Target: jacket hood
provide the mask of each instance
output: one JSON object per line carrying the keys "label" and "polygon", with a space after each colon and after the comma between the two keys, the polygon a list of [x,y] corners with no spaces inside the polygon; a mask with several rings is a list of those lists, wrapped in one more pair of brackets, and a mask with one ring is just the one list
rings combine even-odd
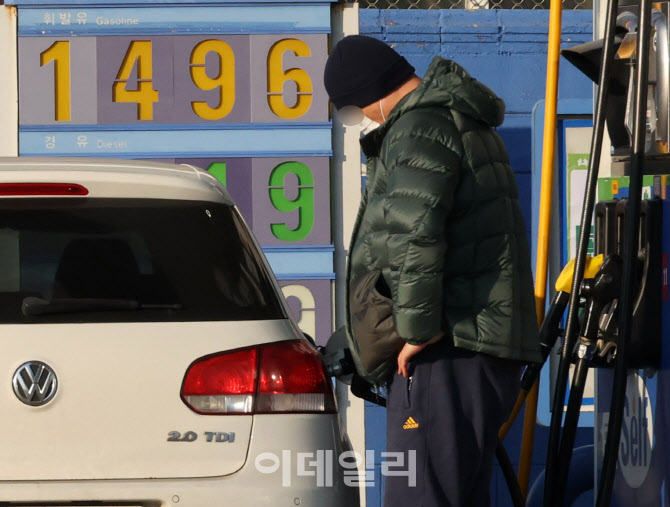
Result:
{"label": "jacket hood", "polygon": [[410,110],[433,107],[446,107],[483,122],[490,127],[497,127],[503,123],[505,110],[505,104],[495,93],[486,86],[470,76],[464,68],[452,61],[436,56],[429,67],[422,81],[417,88],[407,95],[396,105],[387,119],[381,126],[362,139],[363,145],[380,143],[388,130],[398,118]]}

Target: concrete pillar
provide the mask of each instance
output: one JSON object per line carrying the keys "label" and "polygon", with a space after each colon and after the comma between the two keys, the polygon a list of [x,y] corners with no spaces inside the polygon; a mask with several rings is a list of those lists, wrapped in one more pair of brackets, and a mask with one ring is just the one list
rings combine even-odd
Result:
{"label": "concrete pillar", "polygon": [[[333,154],[331,164],[332,216],[333,239],[335,246],[335,270],[336,276],[334,306],[335,323],[337,327],[343,326],[345,318],[345,284],[346,262],[350,240],[361,196],[361,155],[359,142],[360,132],[359,127],[344,126],[338,119],[336,110],[333,115]],[[343,422],[354,450],[365,459],[365,410],[364,401],[352,395],[349,388],[345,384],[337,382],[337,398]],[[332,12],[332,25],[331,48],[345,36],[359,33],[358,3],[341,3],[334,6]],[[365,506],[366,487],[360,486],[361,506]],[[365,472],[365,461],[359,466],[359,472]]]}

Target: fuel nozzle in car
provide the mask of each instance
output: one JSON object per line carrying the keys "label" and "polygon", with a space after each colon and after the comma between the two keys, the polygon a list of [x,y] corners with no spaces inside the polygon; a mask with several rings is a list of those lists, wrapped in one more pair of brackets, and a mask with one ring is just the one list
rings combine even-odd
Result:
{"label": "fuel nozzle in car", "polygon": [[327,372],[331,376],[347,384],[351,385],[351,377],[355,371],[355,367],[346,336],[346,332],[344,327],[339,327],[331,336],[325,346],[319,349],[323,357]]}
{"label": "fuel nozzle in car", "polygon": [[374,386],[365,380],[357,373],[347,339],[346,335],[346,331],[344,327],[340,327],[331,336],[325,346],[319,349],[323,357],[327,372],[331,376],[351,387],[352,395],[382,406],[386,406],[386,399],[377,387]]}

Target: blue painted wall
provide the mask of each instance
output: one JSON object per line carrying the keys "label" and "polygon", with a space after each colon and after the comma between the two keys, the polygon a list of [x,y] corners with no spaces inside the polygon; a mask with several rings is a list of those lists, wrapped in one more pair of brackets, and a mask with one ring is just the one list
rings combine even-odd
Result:
{"label": "blue painted wall", "polygon": [[[507,103],[506,121],[498,131],[506,144],[517,177],[523,210],[530,236],[531,232],[531,117],[533,106],[545,96],[548,11],[508,10],[492,10],[469,12],[458,10],[383,10],[365,9],[360,11],[360,32],[383,40],[391,45],[415,66],[419,75],[423,75],[435,54],[454,60],[465,67],[473,76],[493,89]],[[566,48],[592,40],[592,13],[588,11],[568,11],[563,14],[562,47]],[[590,99],[592,95],[592,83],[563,60],[560,69],[559,99]],[[370,404],[366,409],[366,447],[378,451],[385,449],[385,409]],[[531,482],[543,469],[549,428],[537,426]],[[496,464],[491,490],[492,505],[501,507],[512,504],[503,478]],[[523,412],[505,442],[513,463],[518,464]],[[375,470],[375,487],[369,488],[367,498],[369,507],[380,507],[383,479],[378,466]],[[591,444],[593,440],[592,430],[585,428],[579,431],[576,447]],[[579,505],[589,505],[588,498],[583,498]]]}

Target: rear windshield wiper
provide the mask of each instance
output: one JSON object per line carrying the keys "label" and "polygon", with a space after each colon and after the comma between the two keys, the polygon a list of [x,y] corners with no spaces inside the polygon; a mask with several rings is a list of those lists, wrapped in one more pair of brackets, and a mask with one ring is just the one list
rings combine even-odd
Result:
{"label": "rear windshield wiper", "polygon": [[26,297],[22,303],[22,312],[24,316],[35,316],[66,313],[105,311],[127,311],[149,309],[162,309],[179,310],[184,307],[180,304],[146,304],[133,300],[114,299],[88,298],[75,299],[71,298],[63,298],[48,300],[35,297]]}

